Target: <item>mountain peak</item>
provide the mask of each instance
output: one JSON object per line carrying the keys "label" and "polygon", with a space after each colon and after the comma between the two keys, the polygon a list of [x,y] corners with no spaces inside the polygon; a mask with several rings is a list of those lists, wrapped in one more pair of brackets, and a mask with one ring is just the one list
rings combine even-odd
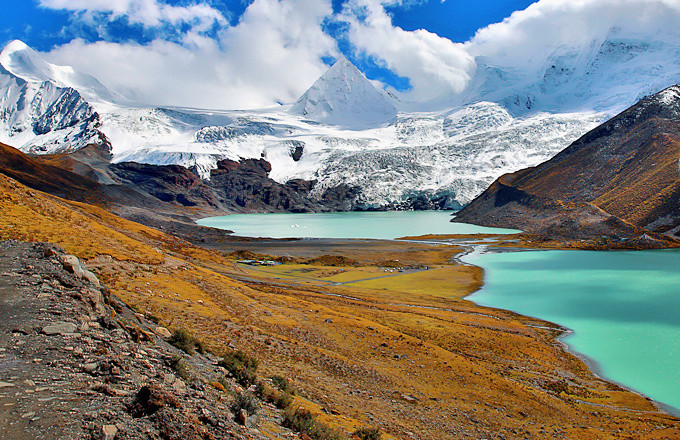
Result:
{"label": "mountain peak", "polygon": [[375,87],[356,66],[343,56],[341,56],[300,98],[291,108],[291,112],[298,114],[315,121],[354,129],[367,128],[385,123],[394,118],[397,112],[388,95],[382,90]]}
{"label": "mountain peak", "polygon": [[27,49],[30,49],[28,45],[22,41],[17,39],[16,39],[7,44],[3,50],[2,49],[2,54],[7,54]]}
{"label": "mountain peak", "polygon": [[0,65],[12,74],[28,81],[45,81],[50,80],[53,75],[53,70],[50,64],[44,61],[39,54],[23,42],[19,40],[14,40],[6,45],[0,54]]}
{"label": "mountain peak", "polygon": [[72,67],[55,65],[44,60],[40,54],[20,40],[14,40],[6,45],[0,54],[0,66],[9,73],[28,82],[50,82],[59,87],[69,87],[76,90],[87,99],[96,101],[101,100],[112,102],[117,99],[109,90],[94,77],[75,71]]}

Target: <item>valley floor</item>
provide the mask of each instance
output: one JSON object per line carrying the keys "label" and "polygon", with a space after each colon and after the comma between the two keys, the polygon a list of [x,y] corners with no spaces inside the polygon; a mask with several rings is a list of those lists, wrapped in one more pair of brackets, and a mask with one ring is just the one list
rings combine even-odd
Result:
{"label": "valley floor", "polygon": [[[282,375],[290,379],[301,397],[295,404],[307,407],[324,423],[350,432],[361,426],[379,427],[392,438],[432,439],[489,438],[499,439],[550,438],[582,439],[631,438],[661,439],[678,437],[680,420],[659,411],[649,400],[595,377],[582,361],[565,351],[555,338],[563,331],[552,324],[504,311],[479,307],[463,298],[481,285],[481,269],[459,265],[455,259],[462,247],[401,241],[335,240],[286,240],[278,241],[236,240],[216,231],[194,237],[201,247],[172,235],[116,217],[101,208],[62,200],[27,188],[0,175],[0,239],[55,242],[82,259],[112,293],[140,313],[172,329],[187,328],[215,352],[234,347],[260,359],[260,376]],[[277,260],[281,265],[259,267],[236,263],[245,259]]]}

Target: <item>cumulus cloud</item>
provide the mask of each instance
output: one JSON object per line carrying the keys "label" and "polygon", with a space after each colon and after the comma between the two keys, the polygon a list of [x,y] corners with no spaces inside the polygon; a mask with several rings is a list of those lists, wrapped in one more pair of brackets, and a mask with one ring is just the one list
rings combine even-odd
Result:
{"label": "cumulus cloud", "polygon": [[407,31],[393,25],[392,20],[385,10],[385,5],[395,4],[399,0],[350,0],[345,6],[340,19],[349,24],[348,35],[350,41],[359,52],[372,57],[389,69],[401,76],[409,78],[412,88],[406,95],[407,99],[417,101],[430,101],[450,98],[452,94],[462,92],[468,84],[475,71],[474,58],[464,50],[464,46],[425,30]]}
{"label": "cumulus cloud", "polygon": [[185,6],[177,6],[161,3],[156,0],[40,0],[40,6],[47,8],[81,12],[85,14],[91,20],[106,15],[110,21],[124,16],[130,23],[141,24],[145,26],[158,26],[164,23],[176,24],[181,23],[188,23],[204,29],[216,22],[224,24],[226,20],[222,13],[206,4],[196,4]]}
{"label": "cumulus cloud", "polygon": [[336,40],[324,32],[324,20],[343,22],[343,35],[357,55],[365,56],[409,81],[412,89],[404,93],[405,100],[453,105],[478,87],[484,66],[495,66],[512,74],[507,77],[527,82],[541,75],[548,59],[557,52],[578,52],[590,46],[596,47],[609,35],[616,34],[619,39],[631,38],[677,45],[680,54],[680,0],[540,0],[500,22],[481,29],[469,42],[457,43],[425,30],[407,31],[394,25],[388,10],[394,7],[409,7],[423,0],[347,0],[339,14],[333,14],[330,0],[253,0],[234,26],[229,25],[226,15],[202,0],[180,6],[168,5],[162,0],[39,0],[44,7],[74,11],[74,19],[100,18],[113,21],[120,18],[150,28],[174,25],[179,31],[170,38],[163,38],[161,31],[155,40],[146,43],[76,40],[55,49],[47,55],[51,61],[69,65],[99,78],[110,87],[140,101],[153,104],[224,108],[252,108],[296,100],[328,67],[321,60],[339,54]]}
{"label": "cumulus cloud", "polygon": [[465,45],[465,50],[475,57],[496,65],[510,66],[524,70],[530,70],[540,66],[548,56],[556,51],[584,47],[594,42],[601,41],[613,32],[620,38],[626,37],[653,40],[659,38],[665,41],[678,40],[678,23],[680,19],[680,0],[540,0],[524,10],[517,11],[501,22],[482,29]]}
{"label": "cumulus cloud", "polygon": [[[54,49],[46,56],[53,62],[73,66],[98,78],[108,86],[137,101],[158,105],[178,105],[213,108],[257,108],[280,102],[293,102],[328,68],[322,61],[323,57],[337,55],[336,42],[322,31],[322,19],[332,13],[330,1],[308,0],[256,0],[248,7],[236,26],[224,26],[214,39],[194,31],[186,32],[178,43],[157,39],[147,44],[104,42],[92,43],[76,40]],[[101,0],[101,4],[112,3]]]}

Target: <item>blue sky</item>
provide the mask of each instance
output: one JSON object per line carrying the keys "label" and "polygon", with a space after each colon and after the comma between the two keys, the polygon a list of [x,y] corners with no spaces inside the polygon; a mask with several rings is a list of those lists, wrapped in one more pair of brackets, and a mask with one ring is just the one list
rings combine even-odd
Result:
{"label": "blue sky", "polygon": [[[38,0],[26,0],[15,2],[3,2],[0,6],[0,44],[19,38],[37,51],[47,52],[78,38],[90,43],[105,41],[118,43],[133,42],[145,44],[159,38],[170,41],[180,40],[188,25],[166,25],[150,28],[138,23],[133,23],[124,15],[114,19],[101,21],[95,26],[82,20],[82,12],[42,6]],[[462,0],[408,0],[401,4],[386,4],[385,9],[392,19],[393,25],[408,31],[424,29],[455,42],[464,42],[472,38],[477,30],[493,23],[501,21],[515,11],[526,8],[533,1],[525,0],[477,0],[473,2]],[[359,67],[369,78],[378,80],[399,90],[408,90],[412,87],[409,79],[393,72],[371,57],[356,52],[346,37],[343,26],[334,16],[342,11],[348,0],[332,0],[332,13],[325,19],[324,32],[336,40],[339,50]],[[254,0],[212,0],[203,2],[220,11],[232,26],[237,25],[244,12]],[[200,1],[158,0],[163,3],[175,6],[186,6]],[[334,56],[323,57],[324,63],[332,63]]]}
{"label": "blue sky", "polygon": [[[7,1],[0,3],[0,41],[5,43],[14,39],[21,39],[36,50],[47,51],[76,37],[84,38],[90,41],[102,40],[123,41],[131,39],[142,42],[146,41],[154,37],[155,33],[144,32],[141,25],[131,25],[122,19],[110,24],[108,28],[110,35],[103,36],[85,26],[79,26],[72,12],[41,7],[38,0],[24,0],[11,2]],[[456,42],[464,42],[470,39],[478,29],[502,20],[516,10],[522,10],[534,2],[530,0],[477,0],[473,1],[459,0],[424,0],[399,5],[387,6],[387,10],[393,18],[393,24],[407,30],[425,29]],[[232,25],[236,23],[252,0],[214,0],[206,2],[229,17]],[[339,12],[348,0],[332,0],[333,12]],[[172,5],[184,5],[195,2],[168,0],[163,2]]]}
{"label": "blue sky", "polygon": [[659,38],[660,32],[676,35],[680,18],[680,0],[488,0],[80,0],[7,0],[0,2],[0,44],[19,38],[54,63],[69,66],[94,76],[111,89],[143,104],[221,108],[257,108],[293,102],[341,55],[345,55],[379,86],[395,88],[403,102],[448,105],[467,92],[490,66],[520,80],[538,75],[556,49],[578,51],[598,42],[614,28],[637,38]]}

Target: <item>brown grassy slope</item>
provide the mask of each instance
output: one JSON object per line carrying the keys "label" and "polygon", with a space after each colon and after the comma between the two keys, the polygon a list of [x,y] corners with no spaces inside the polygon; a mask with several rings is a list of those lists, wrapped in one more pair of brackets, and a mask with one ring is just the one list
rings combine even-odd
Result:
{"label": "brown grassy slope", "polygon": [[80,193],[99,188],[99,184],[92,180],[74,173],[62,167],[44,163],[31,157],[8,145],[0,143],[0,172],[30,187],[50,193],[63,195],[71,193]]}
{"label": "brown grassy slope", "polygon": [[[377,426],[400,437],[451,439],[470,437],[603,439],[612,438],[672,438],[680,429],[680,421],[657,413],[649,401],[595,378],[580,360],[566,353],[553,339],[557,332],[541,328],[550,324],[501,311],[484,309],[458,299],[414,291],[404,292],[385,290],[379,285],[363,288],[277,280],[239,270],[217,253],[207,252],[152,229],[119,218],[90,205],[68,202],[31,189],[0,175],[0,238],[59,242],[69,251],[85,259],[114,293],[144,313],[156,315],[167,326],[188,328],[217,350],[229,343],[259,357],[263,374],[279,373],[291,378],[301,393],[314,399],[329,412],[337,411],[350,417],[323,415],[329,423],[350,428],[361,424]],[[459,295],[474,288],[476,281],[474,276],[451,288]],[[359,261],[360,248],[347,257]],[[388,252],[383,242],[378,252]]]}
{"label": "brown grassy slope", "polygon": [[601,227],[597,232],[606,231],[606,221],[619,222],[618,228],[609,228],[625,235],[638,234],[636,227],[644,228],[662,217],[667,219],[664,231],[680,224],[680,172],[678,165],[680,158],[680,100],[668,101],[662,98],[665,91],[644,100],[588,133],[547,162],[500,178],[482,195],[459,214],[459,220],[507,226],[522,225],[532,232],[543,230],[562,221],[569,215],[580,217],[589,212],[598,216],[589,205],[603,210],[596,221]]}

